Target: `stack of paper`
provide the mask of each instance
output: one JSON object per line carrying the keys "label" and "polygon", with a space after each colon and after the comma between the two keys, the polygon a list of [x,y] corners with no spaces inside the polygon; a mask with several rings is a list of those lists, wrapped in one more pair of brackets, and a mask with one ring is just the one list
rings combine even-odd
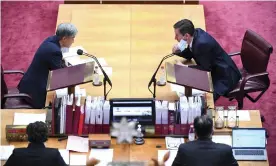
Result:
{"label": "stack of paper", "polygon": [[59,149],[59,151],[64,161],[68,166],[69,164],[69,151],[65,149]]}
{"label": "stack of paper", "polygon": [[170,155],[169,159],[165,162],[165,166],[171,166],[177,154],[177,150],[158,150],[158,161],[162,162],[160,161],[162,161],[165,154],[169,151],[170,151]]}
{"label": "stack of paper", "polygon": [[[237,114],[239,117],[239,121],[250,121],[250,116],[249,111],[245,110],[237,110]],[[228,113],[228,120],[232,118],[231,117],[237,118],[236,117],[236,111],[230,111],[224,110],[226,111],[218,111],[218,116],[220,117],[227,116]]]}
{"label": "stack of paper", "polygon": [[113,158],[113,149],[91,149],[89,157],[89,159],[94,158],[100,160],[100,163],[96,165],[99,166],[104,166],[108,165],[109,162],[112,162]]}
{"label": "stack of paper", "polygon": [[[183,86],[178,85],[174,84],[170,84],[171,88],[171,91],[175,91],[179,97],[183,96],[185,93],[185,87]],[[201,95],[205,93],[206,93],[206,92],[195,89],[192,89],[192,95]]]}
{"label": "stack of paper", "polygon": [[86,166],[87,158],[87,156],[85,155],[71,154],[70,157],[70,166]]}
{"label": "stack of paper", "polygon": [[14,113],[14,120],[13,125],[28,125],[29,123],[33,123],[37,121],[40,121],[45,122],[46,118],[46,114],[45,113],[41,114],[37,114],[25,113]]}
{"label": "stack of paper", "polygon": [[212,141],[216,143],[226,144],[232,147],[232,137],[229,135],[213,135],[212,137]]}
{"label": "stack of paper", "polygon": [[169,137],[165,137],[166,144],[166,148],[169,149],[173,150],[177,150],[180,145],[180,144],[185,143],[184,140],[184,138],[179,138]]}
{"label": "stack of paper", "polygon": [[7,145],[8,146],[0,146],[0,160],[8,160],[8,159],[12,153],[14,149],[14,147],[12,144],[11,146]]}
{"label": "stack of paper", "polygon": [[65,58],[73,56],[78,56],[77,51],[79,49],[83,50],[85,52],[87,51],[81,46],[75,46],[77,47],[72,47],[68,49],[66,48],[62,48],[63,59],[64,58]]}
{"label": "stack of paper", "polygon": [[78,152],[88,152],[89,150],[88,142],[88,138],[84,138],[76,136],[68,136],[67,146],[66,149],[69,150],[75,151]]}

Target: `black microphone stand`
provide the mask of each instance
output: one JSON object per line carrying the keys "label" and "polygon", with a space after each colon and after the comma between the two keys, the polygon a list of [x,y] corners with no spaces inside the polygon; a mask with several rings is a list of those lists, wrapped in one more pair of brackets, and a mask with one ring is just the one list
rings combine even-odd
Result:
{"label": "black microphone stand", "polygon": [[104,100],[108,99],[107,98],[108,93],[109,93],[112,88],[112,85],[110,80],[109,79],[109,84],[111,87],[109,91],[107,93],[106,90],[106,82],[108,81],[107,78],[108,77],[104,70],[103,69],[101,65],[95,56],[87,54],[88,53],[83,52],[83,56],[84,55],[88,57],[93,58],[96,62],[101,70],[104,76],[103,80],[104,88]]}
{"label": "black microphone stand", "polygon": [[[148,87],[149,91],[153,94],[153,98],[156,98],[156,85],[157,83],[156,78],[155,78],[158,71],[161,65],[164,60],[175,55],[176,54],[171,54],[167,55],[162,59],[157,68],[150,81],[148,85]],[[150,88],[150,87],[153,82],[153,87],[154,85],[153,89],[153,93]]]}

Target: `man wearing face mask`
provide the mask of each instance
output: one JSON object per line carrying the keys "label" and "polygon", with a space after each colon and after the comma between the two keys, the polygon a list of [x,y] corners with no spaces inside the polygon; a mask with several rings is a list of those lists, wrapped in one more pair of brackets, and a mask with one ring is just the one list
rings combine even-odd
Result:
{"label": "man wearing face mask", "polygon": [[[211,73],[214,89],[214,100],[216,101],[220,96],[224,96],[230,91],[235,88],[241,78],[241,75],[237,67],[231,58],[223,49],[219,44],[213,37],[203,30],[199,28],[195,28],[192,22],[187,19],[183,19],[174,24],[175,38],[179,43],[174,46],[172,50],[174,54],[178,55],[188,60],[194,59],[197,65],[189,66],[190,67],[200,69],[198,70],[210,71]],[[186,45],[188,45],[186,49]]]}
{"label": "man wearing face mask", "polygon": [[56,31],[56,35],[49,37],[43,41],[37,50],[32,61],[32,62],[27,71],[19,83],[18,88],[21,93],[25,93],[29,94],[32,98],[32,103],[33,107],[39,109],[44,107],[47,93],[46,89],[48,76],[50,70],[55,70],[64,67],[62,57],[61,48],[69,48],[72,44],[77,33],[77,29],[73,24],[69,23],[63,23],[58,26]]}

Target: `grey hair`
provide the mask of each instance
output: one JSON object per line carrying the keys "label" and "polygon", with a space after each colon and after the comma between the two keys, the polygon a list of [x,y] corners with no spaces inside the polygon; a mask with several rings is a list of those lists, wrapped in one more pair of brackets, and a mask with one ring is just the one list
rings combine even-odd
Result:
{"label": "grey hair", "polygon": [[78,32],[76,27],[73,24],[69,23],[62,23],[58,25],[56,32],[56,34],[60,39],[64,37],[75,37],[77,33]]}

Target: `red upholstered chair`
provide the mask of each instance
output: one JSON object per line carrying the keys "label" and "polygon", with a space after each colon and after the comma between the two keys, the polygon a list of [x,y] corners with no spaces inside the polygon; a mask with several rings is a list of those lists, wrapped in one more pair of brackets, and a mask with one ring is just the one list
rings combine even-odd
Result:
{"label": "red upholstered chair", "polygon": [[[267,66],[269,61],[270,55],[273,51],[273,46],[264,39],[256,33],[251,30],[247,30],[244,36],[241,49],[241,52],[230,54],[230,56],[240,55],[243,67],[240,70],[242,74],[242,78],[237,86],[232,91],[228,93],[226,97],[237,100],[239,109],[243,109],[243,100],[246,96],[251,102],[257,102],[260,98],[270,86],[270,82],[269,75],[267,71]],[[249,94],[253,92],[259,92],[259,95],[255,98],[251,97]]]}
{"label": "red upholstered chair", "polygon": [[24,75],[24,73],[23,71],[15,70],[3,70],[2,65],[1,68],[1,109],[29,109],[33,108],[32,105],[25,101],[28,100],[31,102],[32,99],[31,98],[28,94],[23,93],[19,93],[18,89],[16,88],[8,88],[6,83],[4,79],[4,75],[7,74],[19,74]]}

